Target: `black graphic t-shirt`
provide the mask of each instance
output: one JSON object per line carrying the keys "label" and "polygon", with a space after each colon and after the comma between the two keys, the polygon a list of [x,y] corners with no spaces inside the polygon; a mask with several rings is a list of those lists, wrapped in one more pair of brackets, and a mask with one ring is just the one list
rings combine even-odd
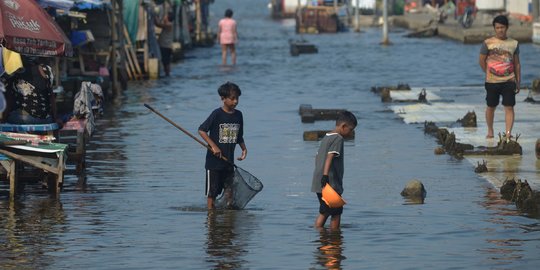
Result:
{"label": "black graphic t-shirt", "polygon": [[51,68],[46,65],[33,65],[29,67],[25,67],[24,73],[15,75],[8,83],[8,91],[11,91],[15,99],[14,109],[22,109],[34,117],[44,119],[52,117],[51,112],[51,101],[53,76]]}
{"label": "black graphic t-shirt", "polygon": [[[221,107],[212,112],[208,118],[200,125],[199,130],[209,133],[209,136],[213,141],[221,150],[223,156],[227,158],[230,162],[234,163],[234,153],[236,145],[244,142],[243,135],[243,114],[238,110],[236,110],[232,113],[226,113]],[[214,170],[224,169],[231,166],[228,163],[213,155],[212,151],[207,151],[205,169]]]}

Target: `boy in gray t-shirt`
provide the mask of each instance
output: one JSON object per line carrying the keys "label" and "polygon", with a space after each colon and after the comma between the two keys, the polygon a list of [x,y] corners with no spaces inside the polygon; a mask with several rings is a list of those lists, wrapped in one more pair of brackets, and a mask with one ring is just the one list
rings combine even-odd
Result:
{"label": "boy in gray t-shirt", "polygon": [[322,140],[315,160],[315,168],[313,176],[311,191],[316,193],[320,204],[319,213],[320,213],[315,222],[315,227],[319,229],[323,227],[328,217],[331,216],[330,229],[339,229],[343,207],[336,208],[332,208],[325,203],[322,199],[322,188],[328,183],[340,196],[343,192],[343,187],[344,159],[343,155],[344,143],[343,137],[350,135],[357,125],[357,119],[351,112],[345,111],[339,115],[336,121],[335,129],[327,134]]}

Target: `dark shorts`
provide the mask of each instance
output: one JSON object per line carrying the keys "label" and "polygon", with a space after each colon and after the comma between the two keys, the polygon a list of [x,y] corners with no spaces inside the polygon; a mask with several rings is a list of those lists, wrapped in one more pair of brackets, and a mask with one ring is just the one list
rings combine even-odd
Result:
{"label": "dark shorts", "polygon": [[169,65],[171,62],[172,48],[170,48],[160,47],[160,50],[162,59],[162,63],[165,65]]}
{"label": "dark shorts", "polygon": [[320,193],[316,193],[320,204],[319,211],[320,214],[333,216],[337,215],[341,215],[343,211],[343,207],[335,208],[330,208],[322,199],[322,194]]}
{"label": "dark shorts", "polygon": [[231,184],[234,174],[234,169],[224,169],[222,170],[206,170],[206,188],[205,195],[210,198],[215,198],[222,193],[223,189]]}
{"label": "dark shorts", "polygon": [[515,98],[516,92],[515,94],[516,86],[515,82],[493,83],[489,83],[485,82],[486,96],[486,100],[487,106],[492,107],[496,107],[499,103],[500,98],[502,95],[502,106],[514,106],[516,102]]}

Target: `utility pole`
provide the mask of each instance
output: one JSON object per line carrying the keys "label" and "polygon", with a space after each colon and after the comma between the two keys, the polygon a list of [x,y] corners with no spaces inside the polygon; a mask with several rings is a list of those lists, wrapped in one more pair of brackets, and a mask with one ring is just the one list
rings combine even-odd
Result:
{"label": "utility pole", "polygon": [[388,0],[383,0],[383,38],[381,42],[381,45],[389,45],[391,44],[388,37]]}

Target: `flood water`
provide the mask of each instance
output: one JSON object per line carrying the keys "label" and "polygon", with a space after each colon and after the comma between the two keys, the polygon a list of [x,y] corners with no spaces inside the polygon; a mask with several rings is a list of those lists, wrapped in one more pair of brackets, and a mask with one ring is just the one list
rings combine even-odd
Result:
{"label": "flood water", "polygon": [[[215,25],[227,7],[233,8],[239,25],[238,63],[237,67],[221,67],[219,47],[190,50],[183,62],[174,65],[171,77],[155,81],[133,82],[118,101],[107,108],[106,116],[98,121],[99,129],[91,141],[87,159],[87,186],[79,187],[74,176],[68,175],[59,200],[51,199],[37,187],[27,186],[25,192],[13,203],[9,202],[5,182],[0,187],[0,269],[536,269],[540,263],[540,221],[517,212],[514,205],[500,199],[497,189],[473,172],[473,167],[467,160],[457,160],[447,155],[435,156],[432,151],[437,145],[433,137],[425,136],[420,126],[405,124],[382,104],[379,97],[370,92],[370,86],[406,83],[416,86],[454,86],[483,84],[483,75],[477,63],[479,45],[467,45],[444,39],[406,39],[403,30],[395,29],[389,36],[394,46],[381,47],[381,29],[366,29],[362,32],[303,36],[319,48],[319,54],[290,57],[288,39],[296,39],[293,20],[274,21],[269,18],[266,0],[219,0],[211,8]],[[244,113],[247,159],[236,163],[262,180],[265,187],[244,210],[207,212],[204,194],[204,148],[144,107],[146,102],[195,135],[199,125],[220,102],[216,87],[228,80],[237,83],[243,91],[238,108]],[[316,195],[310,192],[311,176],[318,143],[302,141],[303,130],[333,129],[331,120],[302,125],[297,111],[300,104],[311,104],[316,108],[347,108],[359,118],[355,141],[345,142],[345,208],[340,232],[319,232],[312,227],[318,210]],[[522,44],[521,49],[524,84],[529,84],[540,70],[538,45]],[[399,194],[408,180],[420,179],[428,189],[425,205],[409,205]]]}

